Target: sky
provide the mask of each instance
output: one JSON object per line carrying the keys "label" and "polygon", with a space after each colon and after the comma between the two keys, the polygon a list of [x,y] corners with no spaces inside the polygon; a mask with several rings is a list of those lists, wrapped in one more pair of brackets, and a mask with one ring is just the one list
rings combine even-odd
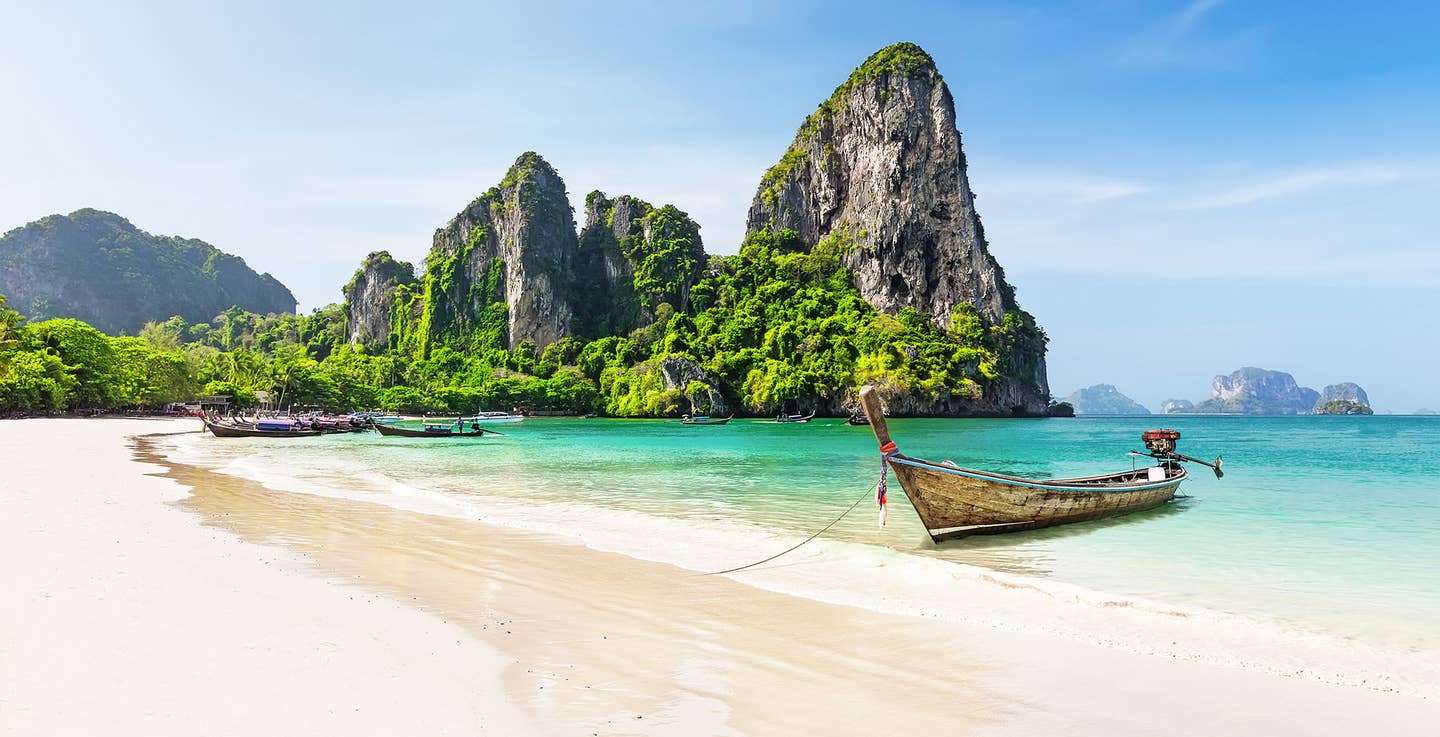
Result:
{"label": "sky", "polygon": [[1081,386],[1107,382],[1154,410],[1167,398],[1204,399],[1212,377],[1246,365],[1288,371],[1304,386],[1357,381],[1380,412],[1440,404],[1440,53],[1434,41],[1440,8],[1426,3],[1270,3],[1233,0],[950,3],[797,2],[585,3],[131,3],[0,0],[0,231],[87,206],[117,212],[151,233],[201,238],[284,281],[306,310],[332,302],[367,252],[383,249],[420,264],[436,228],[496,182],[521,151],[537,150],[559,171],[578,210],[592,188],[676,205],[696,218],[711,253],[735,253],[759,178],[786,148],[800,122],[870,53],[897,40],[915,41],[931,53],[953,92],[971,179],[993,252],[1051,340],[1048,361],[1052,392],[1060,398]]}

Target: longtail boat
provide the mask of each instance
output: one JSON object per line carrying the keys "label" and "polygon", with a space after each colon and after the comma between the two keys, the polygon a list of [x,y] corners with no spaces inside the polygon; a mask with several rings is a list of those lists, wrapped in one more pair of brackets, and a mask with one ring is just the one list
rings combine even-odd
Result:
{"label": "longtail boat", "polygon": [[782,414],[777,416],[775,421],[778,423],[808,423],[816,416],[813,412],[807,415],[793,414]]}
{"label": "longtail boat", "polygon": [[457,423],[449,423],[448,425],[432,424],[427,424],[421,429],[406,428],[394,425],[377,424],[373,427],[383,436],[396,437],[451,438],[478,438],[488,435],[498,435],[502,433],[476,426],[469,430],[465,430],[461,424],[457,430]]}
{"label": "longtail boat", "polygon": [[725,425],[733,419],[733,415],[723,418],[713,418],[706,416],[696,416],[684,415],[681,419],[681,425]]}
{"label": "longtail boat", "polygon": [[959,467],[952,463],[925,460],[900,453],[891,438],[879,398],[872,386],[863,387],[859,395],[884,458],[934,541],[977,535],[1006,533],[1111,517],[1152,508],[1171,501],[1188,474],[1180,462],[1197,462],[1211,467],[1221,477],[1221,458],[1211,463],[1175,453],[1179,432],[1172,430],[1150,430],[1141,435],[1148,452],[1135,454],[1154,457],[1159,463],[1155,466],[1105,475],[1066,479],[1029,479]]}
{"label": "longtail boat", "polygon": [[322,430],[303,429],[297,426],[287,429],[263,429],[254,425],[244,426],[222,422],[207,417],[202,419],[206,428],[217,437],[311,437],[324,434]]}
{"label": "longtail boat", "polygon": [[869,420],[867,415],[863,413],[858,413],[852,414],[846,419],[846,424],[853,426],[865,426],[869,425]]}

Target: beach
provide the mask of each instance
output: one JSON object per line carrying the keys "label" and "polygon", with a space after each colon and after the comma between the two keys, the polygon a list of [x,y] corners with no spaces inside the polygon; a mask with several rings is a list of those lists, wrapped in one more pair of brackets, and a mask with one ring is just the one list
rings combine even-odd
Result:
{"label": "beach", "polygon": [[[675,565],[594,549],[563,535],[319,494],[285,491],[174,460],[157,436],[198,431],[196,420],[58,419],[0,422],[0,453],[5,465],[0,504],[0,573],[8,583],[0,611],[0,733],[11,735],[122,734],[550,734],[878,735],[932,730],[981,735],[1080,734],[1431,734],[1440,715],[1436,699],[1037,633],[829,602],[779,591],[763,577],[704,576]],[[822,577],[824,560],[800,559]]]}

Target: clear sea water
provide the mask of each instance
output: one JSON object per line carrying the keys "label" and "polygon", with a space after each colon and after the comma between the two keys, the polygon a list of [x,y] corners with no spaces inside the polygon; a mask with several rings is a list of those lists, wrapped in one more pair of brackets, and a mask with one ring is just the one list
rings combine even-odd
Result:
{"label": "clear sea water", "polygon": [[[1186,417],[1168,416],[1019,420],[891,420],[891,430],[901,449],[910,455],[1039,479],[1087,475],[1129,468],[1142,430],[1163,425],[1183,432],[1180,451],[1199,458],[1225,457],[1224,479],[1194,464],[1177,503],[1126,517],[1038,531],[933,544],[894,483],[888,527],[878,529],[874,501],[868,498],[824,537],[858,553],[891,562],[922,558],[991,569],[1028,580],[1053,581],[1122,596],[1226,613],[1414,653],[1440,648],[1440,417]],[[209,465],[263,478],[309,479],[313,488],[342,486],[402,506],[436,504],[493,522],[522,524],[551,518],[536,529],[579,532],[591,526],[612,531],[603,547],[698,568],[743,565],[785,548],[830,522],[873,485],[880,471],[871,431],[831,419],[801,425],[738,419],[723,427],[685,427],[674,421],[538,418],[496,428],[508,435],[479,441],[397,439],[368,434],[285,441],[185,437],[181,449]]]}

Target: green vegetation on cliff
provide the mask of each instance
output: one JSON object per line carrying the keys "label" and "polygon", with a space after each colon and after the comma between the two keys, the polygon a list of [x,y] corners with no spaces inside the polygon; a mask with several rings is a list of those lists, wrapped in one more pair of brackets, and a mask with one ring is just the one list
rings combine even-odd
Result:
{"label": "green vegetation on cliff", "polygon": [[[899,43],[873,54],[805,121],[789,151],[765,175],[738,255],[707,257],[697,224],[679,208],[593,191],[586,199],[585,225],[578,234],[563,180],[541,156],[528,151],[490,188],[437,231],[420,276],[385,253],[371,254],[344,290],[346,303],[305,315],[260,316],[237,308],[151,321],[138,339],[109,338],[81,324],[37,324],[12,330],[3,376],[16,376],[6,407],[55,408],[140,405],[202,391],[234,395],[243,407],[261,391],[285,394],[286,404],[444,412],[519,407],[630,416],[675,415],[689,410],[769,415],[786,408],[844,413],[863,383],[880,384],[896,414],[1038,413],[1046,404],[1043,363],[1046,336],[1018,305],[1003,273],[984,249],[983,230],[962,189],[935,194],[923,184],[954,169],[958,133],[913,150],[891,175],[934,203],[899,212],[852,212],[832,217],[812,213],[828,195],[793,176],[795,167],[847,163],[846,157],[884,155],[898,128],[848,146],[829,128],[892,115],[894,100],[908,100],[899,120],[933,121],[934,63],[918,45]],[[813,219],[802,225],[754,216],[782,185],[787,206]],[[935,213],[967,213],[974,234],[933,231]],[[874,203],[869,194],[847,204],[848,180],[835,183],[843,206]],[[857,105],[856,114],[837,121],[846,104]]]}
{"label": "green vegetation on cliff", "polygon": [[153,235],[141,230],[119,215],[85,208],[67,215],[51,215],[0,236],[0,292],[10,296],[13,307],[25,311],[34,321],[50,317],[73,317],[111,333],[136,333],[146,322],[179,314],[192,321],[207,320],[233,305],[258,313],[294,312],[296,301],[287,288],[268,274],[257,274],[240,258],[226,254],[201,240]]}

